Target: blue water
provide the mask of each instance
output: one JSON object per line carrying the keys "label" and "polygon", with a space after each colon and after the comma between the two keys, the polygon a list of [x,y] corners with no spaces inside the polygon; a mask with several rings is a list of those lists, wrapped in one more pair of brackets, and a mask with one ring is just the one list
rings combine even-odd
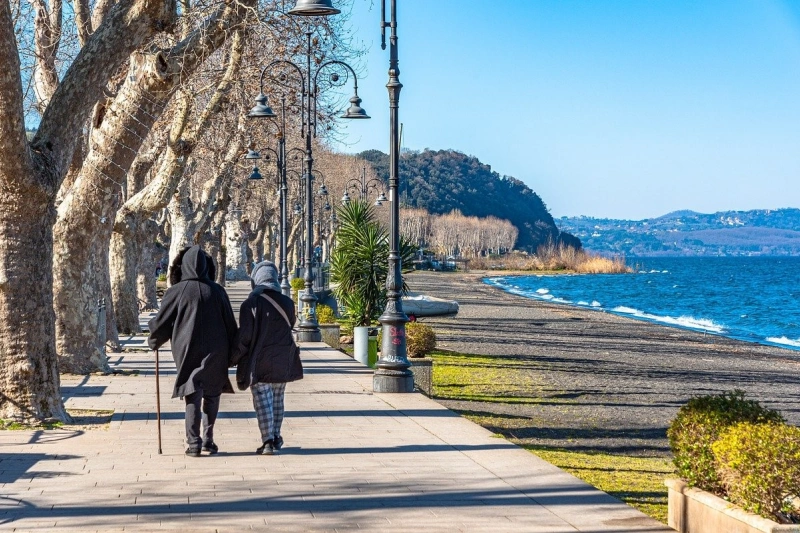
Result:
{"label": "blue water", "polygon": [[609,275],[542,275],[495,277],[487,278],[484,282],[523,296],[563,304],[595,309],[676,327],[686,328],[753,342],[800,350],[800,258],[737,257],[733,258],[639,258],[635,264],[636,273]]}

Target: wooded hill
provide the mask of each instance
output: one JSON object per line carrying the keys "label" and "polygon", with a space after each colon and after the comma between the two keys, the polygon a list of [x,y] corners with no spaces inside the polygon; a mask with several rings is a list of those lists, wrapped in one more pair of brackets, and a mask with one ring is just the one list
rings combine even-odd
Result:
{"label": "wooded hill", "polygon": [[[474,157],[452,150],[403,151],[400,158],[401,206],[427,209],[431,214],[445,214],[457,209],[467,216],[485,217],[492,216],[509,221],[520,230],[515,249],[534,251],[541,245],[550,242],[567,244],[580,249],[581,241],[568,233],[559,230],[541,198],[521,181],[509,176],[502,176]],[[371,163],[377,174],[383,181],[389,183],[389,156],[379,150],[368,150],[357,155]]]}
{"label": "wooded hill", "polygon": [[773,256],[800,255],[800,209],[787,208],[768,210],[732,211],[704,214],[686,210],[673,212],[660,217],[638,221],[584,217],[564,217],[558,220],[558,225],[563,229],[579,235],[588,250],[631,256],[687,256],[710,255],[739,256],[768,255]]}

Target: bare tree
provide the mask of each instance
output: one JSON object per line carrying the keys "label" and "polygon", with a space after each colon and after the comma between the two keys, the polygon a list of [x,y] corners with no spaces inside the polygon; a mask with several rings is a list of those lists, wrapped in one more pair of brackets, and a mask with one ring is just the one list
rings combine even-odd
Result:
{"label": "bare tree", "polygon": [[101,98],[108,83],[133,52],[152,38],[156,32],[169,27],[174,21],[175,5],[165,0],[124,0],[114,5],[77,55],[50,98],[44,110],[38,130],[31,141],[27,140],[24,116],[25,101],[19,52],[16,42],[10,2],[0,1],[0,59],[4,72],[0,77],[0,184],[4,193],[0,199],[0,369],[0,418],[26,420],[49,418],[68,419],[59,392],[58,366],[56,358],[52,279],[52,229],[55,219],[55,196],[68,170],[83,128],[95,103]]}

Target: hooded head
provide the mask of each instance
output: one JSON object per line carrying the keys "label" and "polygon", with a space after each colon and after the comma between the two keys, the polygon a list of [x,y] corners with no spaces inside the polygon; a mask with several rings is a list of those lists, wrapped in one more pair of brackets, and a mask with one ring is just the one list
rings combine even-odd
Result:
{"label": "hooded head", "polygon": [[208,279],[208,269],[206,255],[202,250],[198,244],[189,248],[183,256],[181,267],[181,277],[182,281],[193,279]]}
{"label": "hooded head", "polygon": [[252,287],[263,286],[271,290],[279,292],[282,290],[278,282],[278,272],[275,264],[269,261],[264,261],[255,266],[251,274],[251,283]]}
{"label": "hooded head", "polygon": [[181,267],[184,255],[191,247],[185,247],[179,251],[177,255],[173,259],[169,268],[169,280],[170,286],[175,285],[181,282],[182,276]]}

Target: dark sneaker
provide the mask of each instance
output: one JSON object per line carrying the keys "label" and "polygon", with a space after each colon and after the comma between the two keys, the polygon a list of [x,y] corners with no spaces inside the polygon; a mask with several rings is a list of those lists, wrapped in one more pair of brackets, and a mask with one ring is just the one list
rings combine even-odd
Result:
{"label": "dark sneaker", "polygon": [[282,447],[284,442],[282,437],[280,436],[279,436],[273,439],[273,446],[275,450],[280,450]]}
{"label": "dark sneaker", "polygon": [[201,453],[200,449],[194,448],[187,448],[185,452],[185,455],[192,457],[200,457]]}
{"label": "dark sneaker", "polygon": [[275,450],[272,439],[270,439],[255,451],[260,455],[275,455]]}
{"label": "dark sneaker", "polygon": [[211,455],[218,453],[219,449],[217,445],[212,441],[203,444],[202,449],[202,451],[208,452]]}

